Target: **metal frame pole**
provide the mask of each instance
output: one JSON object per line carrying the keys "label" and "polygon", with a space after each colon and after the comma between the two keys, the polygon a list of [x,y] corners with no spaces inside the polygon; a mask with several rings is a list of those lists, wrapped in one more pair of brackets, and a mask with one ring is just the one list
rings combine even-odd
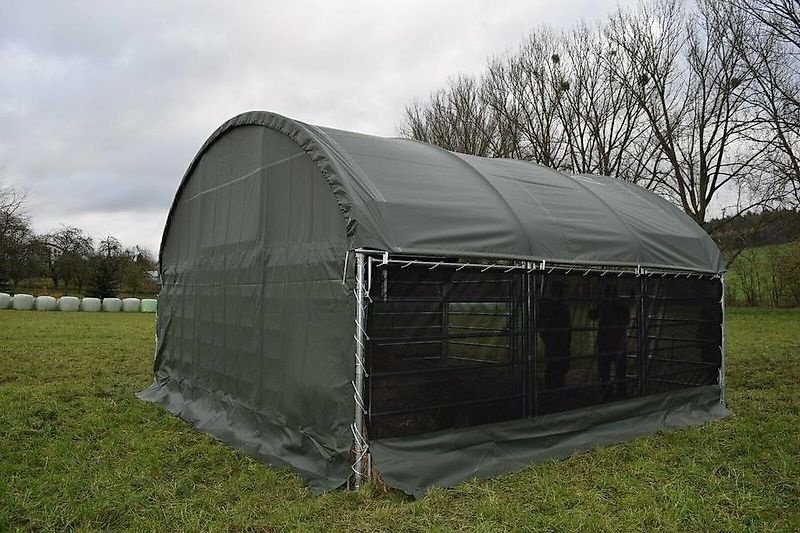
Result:
{"label": "metal frame pole", "polygon": [[367,295],[365,293],[365,258],[363,253],[356,253],[356,277],[354,290],[356,307],[355,322],[355,377],[353,382],[354,394],[354,421],[352,427],[354,442],[354,463],[352,467],[354,475],[354,488],[359,489],[363,477],[362,464],[364,459],[368,454],[368,444],[363,435],[364,416],[366,411],[363,398],[365,370],[365,363],[364,352],[366,336],[365,327],[365,312]]}
{"label": "metal frame pole", "polygon": [[440,330],[442,339],[441,343],[440,358],[442,364],[446,366],[449,355],[449,307],[448,282],[443,280],[439,286],[440,291],[440,297],[439,301],[441,306],[441,314],[440,318],[441,322]]}
{"label": "metal frame pole", "polygon": [[[522,352],[521,360],[522,376],[522,405],[523,417],[530,417],[530,379],[531,351],[532,309],[531,308],[531,275],[528,273],[521,273],[521,282],[524,296],[523,305],[521,306]],[[527,270],[532,270],[532,264],[528,261],[525,266]]]}
{"label": "metal frame pole", "polygon": [[154,337],[155,341],[154,350],[154,356],[153,361],[155,362],[158,356],[159,338],[158,333],[159,329],[158,312],[156,309],[155,320],[155,330]]}
{"label": "metal frame pole", "polygon": [[533,297],[532,302],[529,298],[529,306],[532,312],[532,326],[529,332],[529,341],[531,344],[531,360],[529,381],[530,385],[529,392],[532,400],[531,409],[532,416],[538,416],[539,412],[539,391],[537,369],[538,345],[537,338],[539,327],[539,314],[540,292],[543,282],[535,270],[529,276],[532,285],[531,290]]}
{"label": "metal frame pole", "polygon": [[638,343],[637,349],[638,353],[638,391],[639,395],[645,395],[647,368],[648,363],[647,352],[648,341],[647,337],[648,333],[647,315],[648,311],[647,304],[647,277],[641,269],[638,274],[639,278],[639,304],[637,329]]}
{"label": "metal frame pole", "polygon": [[721,337],[720,342],[721,361],[719,373],[720,399],[721,405],[726,406],[726,364],[725,329],[725,280],[724,273],[720,275],[721,292],[720,305],[721,316],[720,325],[720,333]]}

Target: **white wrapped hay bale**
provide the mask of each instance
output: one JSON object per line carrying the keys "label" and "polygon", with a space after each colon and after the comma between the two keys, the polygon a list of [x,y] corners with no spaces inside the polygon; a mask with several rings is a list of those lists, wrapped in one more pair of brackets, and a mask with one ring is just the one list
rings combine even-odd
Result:
{"label": "white wrapped hay bale", "polygon": [[76,297],[70,296],[62,296],[58,301],[58,307],[60,311],[65,312],[74,312],[80,310],[80,299]]}
{"label": "white wrapped hay bale", "polygon": [[126,298],[122,300],[122,312],[139,312],[140,310],[141,303],[140,299],[136,298]]}
{"label": "white wrapped hay bale", "polygon": [[157,310],[157,299],[141,299],[141,312],[148,313],[155,313]]}
{"label": "white wrapped hay bale", "polygon": [[97,312],[101,311],[101,301],[99,298],[87,297],[82,299],[80,306],[81,310],[85,312]]}
{"label": "white wrapped hay bale", "polygon": [[7,309],[11,304],[11,297],[9,294],[0,292],[0,309]]}
{"label": "white wrapped hay bale", "polygon": [[27,294],[16,294],[13,299],[12,308],[16,310],[32,310],[34,307],[35,299],[33,295]]}
{"label": "white wrapped hay bale", "polygon": [[122,308],[122,300],[118,298],[102,298],[102,310],[106,312],[120,312]]}
{"label": "white wrapped hay bale", "polygon": [[36,310],[43,311],[57,311],[57,302],[55,298],[51,296],[37,296],[35,302],[35,306]]}

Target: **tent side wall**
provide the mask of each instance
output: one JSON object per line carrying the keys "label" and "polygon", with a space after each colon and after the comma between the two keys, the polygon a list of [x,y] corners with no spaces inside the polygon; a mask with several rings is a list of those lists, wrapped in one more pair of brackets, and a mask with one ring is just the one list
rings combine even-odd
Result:
{"label": "tent side wall", "polygon": [[346,220],[328,184],[311,158],[287,136],[263,126],[249,125],[231,128],[203,148],[187,175],[175,201],[162,247],[161,263],[163,287],[160,295],[155,380],[139,397],[160,404],[202,430],[270,464],[294,467],[317,492],[340,486],[349,476],[353,403],[351,386],[352,372],[354,299],[350,288],[342,284],[343,262],[347,245]]}
{"label": "tent side wall", "polygon": [[529,462],[561,458],[599,444],[615,444],[664,429],[701,424],[728,415],[723,399],[722,280],[716,275],[649,271],[645,269],[609,270],[514,262],[468,262],[442,258],[404,257],[367,252],[372,291],[367,307],[367,342],[366,424],[373,464],[387,484],[417,496],[434,486],[451,486],[473,477],[488,477],[524,467]]}
{"label": "tent side wall", "polygon": [[431,487],[451,487],[470,479],[484,479],[526,468],[532,462],[539,463],[567,457],[578,451],[585,451],[597,446],[618,444],[665,430],[702,424],[725,417],[730,413],[720,402],[720,388],[715,384],[552,414],[540,417],[507,421],[494,424],[451,429],[409,437],[376,440],[369,444],[374,463],[387,483],[419,498]]}

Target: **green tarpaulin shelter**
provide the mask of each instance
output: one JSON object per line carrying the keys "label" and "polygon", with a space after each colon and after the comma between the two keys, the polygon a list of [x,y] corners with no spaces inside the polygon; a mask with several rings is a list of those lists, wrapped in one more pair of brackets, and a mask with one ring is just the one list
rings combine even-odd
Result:
{"label": "green tarpaulin shelter", "polygon": [[248,112],[225,122],[203,145],[181,181],[165,226],[160,253],[162,289],[159,302],[154,383],[138,397],[160,404],[199,429],[271,465],[292,467],[317,492],[360,481],[378,470],[386,483],[418,496],[431,486],[450,486],[469,478],[490,476],[600,444],[617,443],[664,428],[701,423],[725,416],[721,253],[704,231],[672,204],[635,185],[608,177],[568,175],[524,161],[472,157],[407,139],[388,139],[309,125],[269,112]]}

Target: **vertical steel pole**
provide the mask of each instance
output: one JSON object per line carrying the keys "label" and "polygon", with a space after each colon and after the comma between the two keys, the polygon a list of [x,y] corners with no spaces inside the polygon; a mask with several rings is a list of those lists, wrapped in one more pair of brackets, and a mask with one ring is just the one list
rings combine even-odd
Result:
{"label": "vertical steel pole", "polygon": [[356,305],[355,328],[355,378],[353,383],[354,391],[354,419],[353,428],[355,461],[352,468],[354,473],[354,486],[357,490],[361,486],[362,475],[362,462],[367,452],[367,444],[363,436],[363,427],[365,408],[363,399],[364,381],[364,368],[365,316],[365,289],[364,254],[356,252],[356,272],[355,295]]}
{"label": "vertical steel pole", "polygon": [[[529,290],[529,304],[532,312],[532,326],[529,332],[529,341],[531,345],[530,387],[529,391],[532,399],[532,416],[537,416],[539,411],[538,404],[537,359],[538,353],[538,347],[537,336],[539,329],[539,314],[540,292],[543,282],[538,274],[534,271],[530,276],[530,281],[532,285]],[[534,299],[530,300],[530,293],[532,293]]]}
{"label": "vertical steel pole", "polygon": [[439,296],[440,296],[439,300],[441,307],[440,317],[441,323],[440,328],[441,342],[440,359],[442,365],[447,365],[447,360],[449,356],[449,313],[448,292],[447,281],[443,281],[438,285],[440,290]]}
{"label": "vertical steel pole", "polygon": [[726,373],[725,326],[725,285],[724,274],[720,274],[721,293],[720,306],[721,315],[720,324],[720,336],[721,334],[720,345],[721,361],[719,373],[720,399],[721,404],[725,407],[726,401]]}
{"label": "vertical steel pole", "polygon": [[646,386],[646,373],[648,361],[647,356],[647,348],[648,344],[647,333],[647,291],[646,276],[642,270],[638,268],[639,284],[639,307],[638,312],[639,318],[637,326],[638,346],[637,345],[638,359],[637,363],[638,369],[638,391],[639,395],[644,395]]}
{"label": "vertical steel pole", "polygon": [[158,330],[159,325],[158,318],[158,311],[156,311],[155,321],[156,323],[154,338],[155,339],[154,352],[154,357],[153,361],[155,362],[157,358],[158,352],[158,341],[159,343]]}
{"label": "vertical steel pole", "polygon": [[530,334],[532,317],[531,308],[530,271],[532,267],[531,262],[525,262],[525,270],[521,275],[521,283],[523,294],[523,303],[521,307],[522,359],[521,363],[522,375],[522,407],[523,417],[530,417],[530,361],[531,353]]}

